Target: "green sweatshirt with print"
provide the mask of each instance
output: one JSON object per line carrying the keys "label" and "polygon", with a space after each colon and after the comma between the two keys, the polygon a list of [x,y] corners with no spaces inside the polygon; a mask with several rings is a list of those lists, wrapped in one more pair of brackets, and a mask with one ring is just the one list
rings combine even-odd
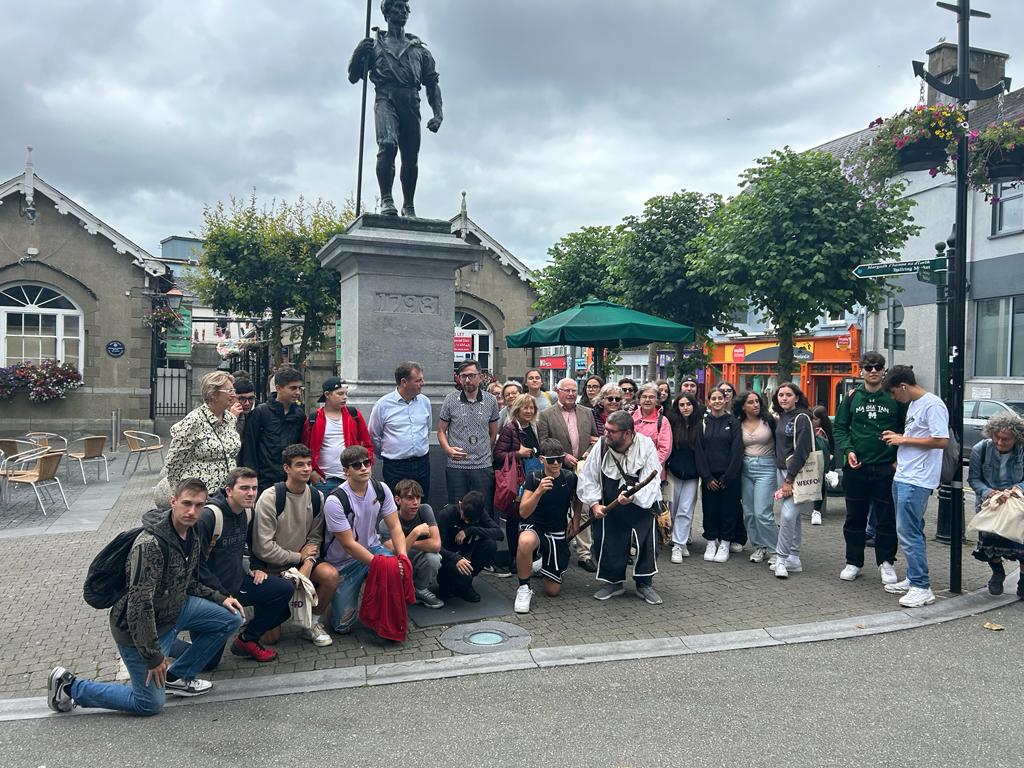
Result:
{"label": "green sweatshirt with print", "polygon": [[897,447],[888,445],[880,439],[881,433],[887,430],[903,433],[908,406],[899,404],[891,395],[881,390],[869,393],[861,383],[838,407],[833,424],[836,451],[846,467],[849,452],[853,451],[861,464],[879,464],[896,462]]}

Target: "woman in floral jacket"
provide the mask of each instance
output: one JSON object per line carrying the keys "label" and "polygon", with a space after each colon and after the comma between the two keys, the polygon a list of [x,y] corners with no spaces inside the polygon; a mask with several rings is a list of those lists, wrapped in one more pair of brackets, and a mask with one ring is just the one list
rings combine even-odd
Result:
{"label": "woman in floral jacket", "polygon": [[194,477],[204,481],[211,494],[222,486],[228,474],[236,465],[236,460],[241,447],[241,440],[236,429],[236,416],[232,411],[235,404],[234,382],[231,376],[220,371],[207,374],[201,381],[201,391],[204,402],[171,427],[171,439],[165,463],[165,475],[157,485],[154,495],[157,506],[168,506],[171,491],[183,478]]}

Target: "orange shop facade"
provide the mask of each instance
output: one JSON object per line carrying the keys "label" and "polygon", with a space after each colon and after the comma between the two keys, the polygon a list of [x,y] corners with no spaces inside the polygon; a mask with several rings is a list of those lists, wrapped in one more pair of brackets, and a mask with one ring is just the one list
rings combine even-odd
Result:
{"label": "orange shop facade", "polygon": [[[856,383],[859,373],[861,330],[854,325],[834,333],[799,336],[794,339],[794,362],[797,367],[794,378],[807,396],[811,406],[824,405],[832,415],[850,386]],[[777,386],[778,339],[759,337],[730,339],[725,343],[717,343],[713,349],[708,370],[708,386],[715,386],[723,381],[731,382],[738,391],[773,392]]]}

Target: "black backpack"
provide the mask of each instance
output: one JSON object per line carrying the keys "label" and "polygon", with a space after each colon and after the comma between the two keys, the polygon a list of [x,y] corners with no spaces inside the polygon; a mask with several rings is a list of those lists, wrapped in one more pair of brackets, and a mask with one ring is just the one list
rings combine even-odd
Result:
{"label": "black backpack", "polygon": [[[284,511],[287,501],[286,482],[281,481],[274,484],[275,498],[275,508],[276,516],[279,517]],[[322,507],[323,499],[322,493],[314,488],[310,487],[312,508],[314,518],[319,515]]]}
{"label": "black backpack", "polygon": [[[331,495],[338,498],[356,541],[358,541],[358,535],[354,526],[354,513],[349,498],[340,484],[332,493]],[[385,493],[383,485],[380,481],[371,478],[370,481],[374,491],[378,508],[378,515],[385,499]],[[324,553],[331,542],[326,529],[326,522],[325,520],[324,541]]]}
{"label": "black backpack", "polygon": [[[143,527],[137,527],[120,533],[99,552],[90,564],[83,588],[83,597],[87,604],[98,609],[111,608],[128,590],[126,566],[130,552],[138,536],[145,531]],[[169,556],[169,552],[166,542],[156,537],[164,556],[163,576],[166,581]]]}

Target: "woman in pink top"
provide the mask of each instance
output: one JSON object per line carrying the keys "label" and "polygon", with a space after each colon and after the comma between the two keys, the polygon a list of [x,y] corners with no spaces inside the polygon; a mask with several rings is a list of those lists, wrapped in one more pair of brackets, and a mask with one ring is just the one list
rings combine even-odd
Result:
{"label": "woman in pink top", "polygon": [[664,466],[673,449],[672,427],[659,404],[659,394],[657,385],[653,383],[647,383],[639,387],[638,409],[633,413],[635,429],[636,433],[645,435],[654,442],[662,469],[662,476],[664,479]]}

